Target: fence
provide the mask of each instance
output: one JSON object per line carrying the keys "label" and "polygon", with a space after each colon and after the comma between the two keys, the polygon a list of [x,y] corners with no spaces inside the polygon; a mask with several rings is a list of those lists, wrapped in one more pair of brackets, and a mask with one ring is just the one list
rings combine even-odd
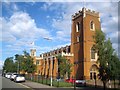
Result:
{"label": "fence", "polygon": [[[47,77],[40,75],[36,75],[26,74],[25,76],[27,81],[28,80],[29,80],[43,84],[49,85],[50,87],[51,83],[51,77]],[[52,82],[52,86],[59,87],[71,87],[74,85],[72,83],[68,83],[63,80],[65,79],[55,79],[57,78],[53,76],[52,79],[53,77]]]}
{"label": "fence", "polygon": [[[52,78],[39,75],[35,75],[27,74],[25,76],[27,81],[28,80],[29,80],[43,84],[49,85],[50,87],[51,83],[51,79]],[[53,76],[52,79],[53,77],[52,82],[52,86],[59,87],[72,87],[75,85],[72,83],[65,82],[65,80],[63,79],[55,79],[57,78]],[[112,79],[110,83],[108,81],[107,85],[107,88],[114,88],[114,83]],[[86,82],[88,86],[90,85],[94,86],[95,85],[95,81],[93,80],[90,80],[86,81]],[[99,80],[97,80],[97,86],[102,86],[103,88],[103,83]],[[120,85],[118,80],[116,80],[115,84],[116,82],[115,88],[120,88]]]}

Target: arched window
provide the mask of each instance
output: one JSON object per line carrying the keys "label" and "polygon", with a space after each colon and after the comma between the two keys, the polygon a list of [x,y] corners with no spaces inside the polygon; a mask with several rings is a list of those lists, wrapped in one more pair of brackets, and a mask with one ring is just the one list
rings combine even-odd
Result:
{"label": "arched window", "polygon": [[91,51],[91,59],[95,59],[95,50],[92,46]]}
{"label": "arched window", "polygon": [[76,27],[76,32],[79,32],[80,28],[81,30],[81,26],[80,22],[77,22]]}
{"label": "arched window", "polygon": [[93,21],[91,21],[90,24],[90,28],[91,30],[95,30],[95,25]]}

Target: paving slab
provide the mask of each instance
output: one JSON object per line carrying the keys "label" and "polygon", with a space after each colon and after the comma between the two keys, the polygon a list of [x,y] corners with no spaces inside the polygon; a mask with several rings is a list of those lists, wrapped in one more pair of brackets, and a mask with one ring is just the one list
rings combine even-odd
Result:
{"label": "paving slab", "polygon": [[54,87],[42,84],[35,82],[29,81],[27,81],[21,84],[28,86],[32,88],[56,88]]}

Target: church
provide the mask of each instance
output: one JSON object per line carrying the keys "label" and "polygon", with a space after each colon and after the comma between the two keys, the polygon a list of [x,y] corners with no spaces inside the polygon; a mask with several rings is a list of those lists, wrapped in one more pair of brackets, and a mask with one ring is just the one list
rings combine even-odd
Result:
{"label": "church", "polygon": [[[96,52],[95,51],[93,47],[95,43],[94,44],[93,35],[95,34],[95,30],[101,30],[101,28],[100,17],[99,12],[94,11],[89,9],[87,9],[83,7],[82,10],[79,11],[72,15],[71,21],[72,19],[71,30],[71,44],[64,47],[59,48],[52,51],[40,54],[40,55],[38,58],[36,55],[36,49],[31,49],[31,57],[33,57],[34,63],[35,64],[37,65],[37,69],[35,73],[35,74],[39,75],[43,75],[48,78],[52,76],[54,78],[56,78],[58,75],[58,63],[59,63],[56,57],[59,55],[63,56],[64,57],[73,65],[71,68],[72,71],[70,75],[70,78],[83,79],[87,80],[91,79],[95,79],[94,78],[95,75],[97,78],[98,72],[98,65],[96,62],[98,57]],[[68,78],[67,75],[66,73],[66,78]]]}

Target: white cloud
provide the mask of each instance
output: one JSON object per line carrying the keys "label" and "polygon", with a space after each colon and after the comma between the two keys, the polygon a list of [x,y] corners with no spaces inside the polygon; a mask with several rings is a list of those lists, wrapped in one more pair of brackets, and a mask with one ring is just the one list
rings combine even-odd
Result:
{"label": "white cloud", "polygon": [[14,3],[13,4],[13,9],[14,11],[18,11],[19,10],[18,6]]}
{"label": "white cloud", "polygon": [[41,47],[36,46],[35,48],[36,48],[38,52],[39,50],[39,53],[43,53],[48,52],[51,50],[55,50],[59,48],[64,47],[67,45],[70,45],[70,43],[68,43],[64,44],[56,45],[54,48],[53,46]]}
{"label": "white cloud", "polygon": [[[21,48],[26,47],[32,47],[28,44],[31,42],[36,40],[41,37],[51,37],[50,33],[46,30],[44,28],[40,28],[36,26],[35,20],[32,18],[31,18],[29,14],[25,12],[20,12],[18,7],[15,3],[13,7],[13,8],[15,11],[11,17],[9,18],[0,18],[0,25],[2,22],[2,25],[4,28],[0,27],[0,29],[2,28],[2,32],[0,31],[3,35],[2,37],[2,41],[11,43],[13,44],[12,46],[8,45],[7,47],[10,47],[14,49],[15,50],[20,50],[21,52]],[[81,10],[84,5],[83,1],[82,3],[59,3],[47,2],[41,7],[42,9],[47,11],[48,10],[53,11],[58,13],[55,14],[59,16],[58,17],[53,19],[52,23],[52,27],[56,30],[55,33],[56,34],[54,38],[58,43],[58,39],[60,43],[61,42],[63,41],[70,42],[71,28],[71,15],[80,10]],[[118,31],[117,26],[117,14],[117,3],[113,3],[107,2],[108,3],[100,2],[102,3],[96,2],[98,3],[94,3],[90,2],[92,3],[86,3],[86,7],[93,10],[100,12],[101,20],[102,21],[101,24],[103,30],[111,39],[115,48],[118,46],[116,42],[113,42],[119,37],[116,35],[117,29]],[[42,51],[46,50],[50,50],[50,47],[44,47],[40,48],[39,46],[35,46],[37,49]],[[45,17],[51,19],[53,18],[49,16],[48,16]],[[70,0],[72,1],[74,0]],[[110,16],[112,17],[109,17]]]}
{"label": "white cloud", "polygon": [[52,2],[48,2],[44,4],[43,5],[41,8],[41,9],[46,10],[50,9],[48,8],[50,7],[54,4]]}
{"label": "white cloud", "polygon": [[[40,0],[41,3],[42,2],[84,2],[82,1],[87,2],[118,2],[120,0],[98,0],[100,1],[96,0]],[[39,0],[35,0],[38,1],[39,1]]]}
{"label": "white cloud", "polygon": [[1,19],[0,17],[0,25],[2,22],[2,32],[1,30],[2,36],[2,41],[5,42],[10,43],[8,44],[13,45],[10,47],[14,50],[23,50],[23,48],[31,46],[30,45],[29,43],[43,37],[51,37],[50,33],[45,29],[37,27],[34,19],[30,17],[28,13],[24,12],[20,12],[20,11],[18,12],[14,12],[14,13],[11,17],[6,19],[7,18],[2,17]]}
{"label": "white cloud", "polygon": [[[24,39],[22,38],[26,39],[26,38],[28,39],[33,38],[31,39],[39,38],[41,36],[50,36],[48,31],[42,28],[39,28],[37,27],[35,22],[34,19],[33,19],[29,16],[30,15],[24,12],[16,12],[9,18],[11,19],[7,20],[5,18],[1,18],[4,20],[2,20],[2,24],[3,28],[2,27],[3,35],[7,35],[11,34],[10,35],[19,39]],[[2,40],[4,40],[6,36],[2,38],[4,39]]]}
{"label": "white cloud", "polygon": [[[107,38],[110,37],[114,47],[116,50],[118,47],[118,33],[117,35],[118,31],[118,3],[114,2],[115,3],[109,2],[91,2],[86,3],[87,10],[88,9],[94,10],[100,13],[101,23],[102,30],[104,31],[107,36]],[[74,13],[79,11],[83,7],[83,3],[64,3],[59,5],[61,5],[61,8],[58,8],[62,11],[57,13],[59,14],[57,15],[61,15],[58,13],[62,13],[60,14],[63,15],[58,18],[54,18],[53,21],[52,26],[57,30],[56,32],[56,36],[55,38],[64,41],[62,40],[68,39],[66,40],[70,39],[71,25],[71,15],[74,14]],[[49,8],[49,9],[55,7],[51,5]],[[56,9],[58,9],[57,7]]]}
{"label": "white cloud", "polygon": [[[64,3],[59,6],[61,6],[60,10],[61,10],[60,14],[61,16],[57,18],[54,18],[52,24],[52,25],[56,30],[57,28],[56,35],[56,39],[58,39],[64,41],[70,42],[71,28],[71,15],[80,9],[81,5],[80,7],[81,4],[79,5],[71,3]],[[73,7],[71,9],[71,6],[75,6]]]}

